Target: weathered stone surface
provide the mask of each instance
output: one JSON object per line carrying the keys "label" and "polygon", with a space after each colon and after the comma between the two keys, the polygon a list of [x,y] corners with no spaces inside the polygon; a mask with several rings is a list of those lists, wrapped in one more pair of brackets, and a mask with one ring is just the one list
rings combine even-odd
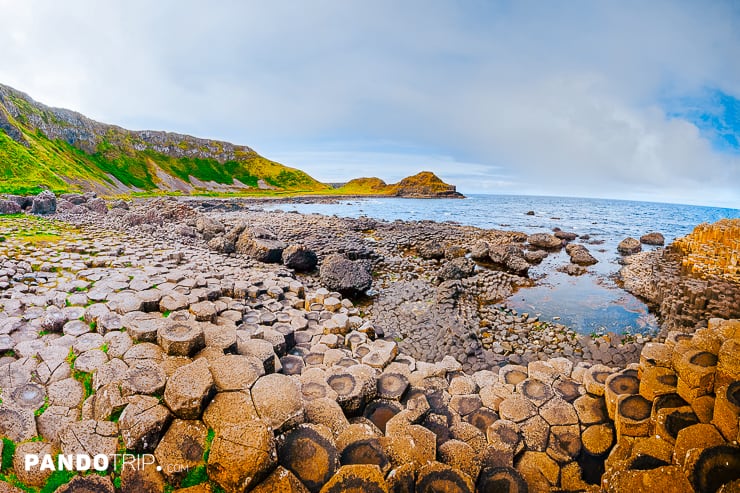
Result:
{"label": "weathered stone surface", "polygon": [[264,368],[262,362],[254,356],[230,355],[224,355],[210,362],[210,369],[217,391],[229,391],[249,389],[260,376],[264,375]]}
{"label": "weathered stone surface", "polygon": [[36,424],[32,410],[12,408],[4,404],[0,406],[0,435],[4,436],[16,442],[27,440],[33,437],[37,434]]}
{"label": "weathered stone surface", "polygon": [[168,409],[159,403],[158,398],[140,395],[133,395],[128,400],[128,404],[121,414],[119,421],[120,432],[127,449],[139,452],[145,452],[153,450],[158,444],[164,429],[172,418]]}
{"label": "weathered stone surface", "polygon": [[[203,330],[198,323],[189,321],[178,321],[174,320],[161,323],[157,330],[157,342],[168,355],[187,356],[192,356],[206,345]],[[211,315],[206,318],[210,319]]]}
{"label": "weathered stone surface", "polygon": [[252,493],[271,493],[275,492],[296,493],[307,493],[310,491],[289,471],[281,466],[277,466],[270,475],[252,490]]}
{"label": "weathered stone surface", "polygon": [[304,407],[300,388],[291,377],[279,374],[270,374],[259,378],[252,387],[252,398],[259,416],[268,426],[277,431],[283,431],[304,421]]}
{"label": "weathered stone surface", "polygon": [[232,392],[219,392],[209,404],[203,415],[203,421],[211,429],[217,430],[227,426],[235,425],[244,421],[259,419],[259,418],[250,394],[247,390]]}
{"label": "weathered stone surface", "polygon": [[199,419],[204,408],[214,389],[214,382],[207,361],[203,359],[199,359],[194,362],[183,366],[177,369],[167,382],[164,394],[164,402],[176,416],[182,419]]}
{"label": "weathered stone surface", "polygon": [[55,493],[114,493],[115,489],[110,478],[97,475],[96,473],[84,476],[75,476],[66,484],[57,489]]}
{"label": "weathered stone surface", "polygon": [[23,483],[30,486],[40,487],[44,485],[52,472],[49,468],[42,470],[39,464],[26,469],[25,458],[27,454],[38,456],[41,458],[45,455],[53,456],[54,449],[51,443],[41,442],[26,442],[17,445],[15,452],[12,458],[12,467],[18,479]]}
{"label": "weathered stone surface", "polygon": [[278,446],[278,454],[280,465],[291,471],[310,491],[317,492],[334,474],[339,467],[339,454],[333,442],[331,435],[327,438],[318,431],[318,425],[308,424],[301,424],[285,433],[280,439]]}
{"label": "weathered stone surface", "polygon": [[159,493],[165,490],[165,482],[163,474],[158,470],[156,465],[152,464],[144,464],[142,460],[134,467],[122,467],[121,474],[121,493]]}
{"label": "weathered stone surface", "polygon": [[246,491],[264,479],[276,465],[276,448],[273,434],[263,422],[258,420],[250,420],[236,425],[223,427],[217,431],[212,444],[208,459],[207,469],[209,477],[227,491]]}
{"label": "weathered stone surface", "polygon": [[124,395],[145,394],[150,395],[155,394],[159,394],[165,389],[166,381],[166,376],[164,370],[154,360],[148,359],[134,360],[126,372],[121,382],[121,388]]}
{"label": "weathered stone surface", "polygon": [[386,485],[385,480],[378,467],[371,465],[346,465],[341,467],[333,477],[320,489],[321,493],[341,493],[349,491],[365,492],[370,493],[388,493],[388,489]]}
{"label": "weathered stone surface", "polygon": [[178,485],[189,469],[204,465],[204,455],[208,430],[201,421],[175,419],[170,426],[156,448],[154,454],[158,464],[162,467],[162,471],[169,483]]}
{"label": "weathered stone surface", "polygon": [[71,423],[59,432],[60,447],[63,454],[85,454],[91,457],[99,454],[108,455],[116,454],[118,439],[117,441],[118,429],[118,424],[106,421],[85,420]]}

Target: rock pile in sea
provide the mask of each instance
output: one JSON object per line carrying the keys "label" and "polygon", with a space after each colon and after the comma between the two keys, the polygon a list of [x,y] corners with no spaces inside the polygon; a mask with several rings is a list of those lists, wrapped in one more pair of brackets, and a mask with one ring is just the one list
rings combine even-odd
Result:
{"label": "rock pile in sea", "polygon": [[670,247],[649,252],[643,252],[626,258],[620,274],[625,289],[645,299],[660,313],[663,333],[673,330],[691,332],[705,326],[708,319],[713,317],[726,318],[740,318],[740,285],[734,273],[739,253],[740,229],[740,220],[721,220],[713,225],[700,225],[687,237],[677,239]]}

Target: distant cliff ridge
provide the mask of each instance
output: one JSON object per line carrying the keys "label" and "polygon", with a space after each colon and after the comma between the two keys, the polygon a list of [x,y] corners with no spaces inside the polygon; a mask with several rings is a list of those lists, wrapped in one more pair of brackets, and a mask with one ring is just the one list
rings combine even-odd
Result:
{"label": "distant cliff ridge", "polygon": [[386,195],[391,196],[415,198],[464,198],[464,196],[456,191],[456,186],[447,184],[433,173],[428,171],[423,171],[415,175],[406,178],[395,184],[387,184],[382,180],[375,177],[354,179],[338,188],[337,192],[344,193],[349,195],[356,194]]}
{"label": "distant cliff ridge", "polygon": [[[233,192],[248,193],[337,194],[336,188],[319,182],[304,172],[267,159],[248,146],[160,131],[134,131],[95,121],[71,110],[49,107],[35,101],[24,93],[0,83],[0,193],[35,193],[45,188],[58,192],[67,192],[92,190],[104,195],[140,192],[225,193]],[[403,179],[397,185],[387,185],[379,179],[383,187],[362,182],[343,186],[357,189],[352,194],[377,194],[401,196],[427,196],[456,195],[455,187],[445,184],[430,172]]]}

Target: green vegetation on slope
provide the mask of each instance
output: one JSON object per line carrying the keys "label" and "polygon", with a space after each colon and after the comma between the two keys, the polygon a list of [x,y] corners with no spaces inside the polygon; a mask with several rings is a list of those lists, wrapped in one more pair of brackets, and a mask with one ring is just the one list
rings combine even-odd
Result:
{"label": "green vegetation on slope", "polygon": [[[94,151],[82,149],[90,146],[88,128],[76,129],[72,123],[60,119],[54,111],[19,95],[9,88],[5,88],[4,98],[18,110],[16,119],[0,100],[0,123],[4,120],[21,133],[28,146],[11,138],[4,130],[0,129],[0,193],[33,194],[46,187],[57,193],[94,189],[114,194],[128,191],[159,192],[174,188],[193,186],[192,177],[205,183],[205,189],[197,189],[195,193],[208,192],[213,183],[230,186],[237,180],[247,186],[257,188],[260,179],[272,187],[283,190],[309,192],[329,189],[303,172],[269,160],[246,148],[240,147],[232,154],[233,159],[225,162],[209,156],[222,156],[224,143],[168,134],[168,139],[182,139],[169,141],[164,149],[153,150],[134,132],[92,122],[97,132],[93,134]],[[45,125],[60,129],[76,131],[89,140],[73,146],[65,140],[51,139]],[[205,157],[184,157],[182,151],[196,151],[189,153]],[[44,133],[37,128],[43,122]]]}

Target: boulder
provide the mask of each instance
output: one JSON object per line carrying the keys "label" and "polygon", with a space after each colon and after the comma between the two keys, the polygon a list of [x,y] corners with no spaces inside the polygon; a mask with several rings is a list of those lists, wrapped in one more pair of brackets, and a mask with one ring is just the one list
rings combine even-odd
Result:
{"label": "boulder", "polygon": [[94,198],[86,202],[85,206],[93,212],[101,214],[108,214],[108,208],[106,203],[104,199],[100,198]]}
{"label": "boulder", "polygon": [[641,246],[640,241],[632,237],[628,237],[623,240],[618,244],[617,249],[620,254],[627,255],[633,254],[641,251]]}
{"label": "boulder", "polygon": [[261,262],[268,263],[279,263],[282,259],[282,254],[287,245],[281,241],[272,233],[264,228],[254,227],[255,228],[246,229],[241,233],[235,244],[235,251]]}
{"label": "boulder", "polygon": [[598,263],[597,259],[591,255],[589,251],[585,246],[577,244],[568,244],[566,247],[566,251],[570,257],[572,263],[579,265],[584,266],[592,265]]}
{"label": "boulder", "polygon": [[202,215],[197,218],[195,226],[196,230],[200,233],[207,242],[225,232],[225,226],[219,221],[206,215]]}
{"label": "boulder", "polygon": [[31,212],[34,214],[42,214],[42,215],[55,213],[57,204],[55,195],[52,191],[44,190],[34,198],[31,207]]}
{"label": "boulder", "polygon": [[524,253],[520,247],[512,245],[500,246],[491,247],[488,252],[488,256],[492,262],[502,267],[507,271],[517,275],[527,276],[529,267],[529,263],[525,257]]}
{"label": "boulder", "polygon": [[282,252],[282,261],[285,266],[300,272],[308,272],[313,270],[317,267],[318,259],[316,253],[302,245],[290,245]]}
{"label": "boulder", "polygon": [[529,235],[527,238],[528,243],[535,248],[539,248],[549,250],[553,250],[561,248],[563,244],[563,240],[553,235],[545,233],[536,233],[538,234]]}
{"label": "boulder", "polygon": [[16,214],[22,212],[22,208],[16,202],[8,200],[0,200],[0,215],[7,214]]}
{"label": "boulder", "polygon": [[640,237],[640,243],[648,245],[663,246],[665,243],[665,238],[661,233],[657,232],[650,232]]}
{"label": "boulder", "polygon": [[358,261],[352,261],[341,255],[334,254],[327,257],[322,263],[320,270],[320,279],[323,285],[332,290],[338,291],[343,294],[349,296],[361,294],[369,289],[372,284],[372,277],[366,263]]}
{"label": "boulder", "polygon": [[568,241],[572,241],[576,239],[578,236],[576,233],[563,231],[558,228],[556,228],[552,231],[554,231],[554,236],[562,240]]}
{"label": "boulder", "polygon": [[442,281],[459,280],[473,276],[476,264],[471,260],[464,257],[459,257],[447,262],[445,262],[438,272],[438,278]]}
{"label": "boulder", "polygon": [[8,195],[6,195],[7,200],[14,202],[23,210],[25,210],[32,206],[32,202],[34,197],[30,196]]}
{"label": "boulder", "polygon": [[439,259],[444,258],[445,254],[445,250],[443,245],[439,242],[435,240],[431,240],[422,243],[416,248],[420,257],[427,260],[434,259]]}

